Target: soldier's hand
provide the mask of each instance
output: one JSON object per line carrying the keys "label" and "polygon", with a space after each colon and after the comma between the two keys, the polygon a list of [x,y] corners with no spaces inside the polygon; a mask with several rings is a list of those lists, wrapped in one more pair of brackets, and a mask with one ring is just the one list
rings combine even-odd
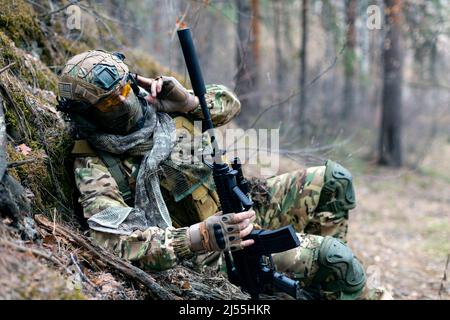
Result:
{"label": "soldier's hand", "polygon": [[155,79],[143,77],[144,76],[137,75],[136,79],[138,83],[139,87],[140,86],[149,92],[149,95],[144,98],[150,103],[155,103],[158,93],[160,93],[162,89],[163,83],[163,78],[161,77],[155,78]]}
{"label": "soldier's hand", "polygon": [[189,228],[188,235],[191,250],[195,252],[206,251],[206,252],[226,250],[236,251],[251,245],[255,242],[252,240],[243,240],[243,238],[250,234],[253,229],[253,222],[256,217],[254,210],[237,213],[231,213],[223,215],[219,213],[210,217],[204,221],[194,225]]}
{"label": "soldier's hand", "polygon": [[137,76],[138,84],[148,91],[150,93],[146,98],[147,101],[155,106],[158,111],[167,112],[184,112],[186,113],[193,110],[199,105],[199,101],[197,97],[189,93],[174,77],[160,76],[154,79]]}

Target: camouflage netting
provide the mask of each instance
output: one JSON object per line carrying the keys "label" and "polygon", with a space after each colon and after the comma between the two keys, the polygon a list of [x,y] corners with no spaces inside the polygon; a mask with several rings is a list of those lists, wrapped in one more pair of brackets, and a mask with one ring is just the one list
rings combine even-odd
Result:
{"label": "camouflage netting", "polygon": [[[65,29],[64,14],[48,14],[51,10],[38,4],[32,6],[33,1],[18,0],[12,1],[0,0],[0,100],[0,258],[0,298],[13,299],[141,299],[147,297],[145,288],[99,262],[94,263],[89,251],[83,250],[63,237],[46,232],[31,219],[36,214],[42,214],[50,220],[80,234],[85,230],[75,213],[77,209],[69,155],[72,145],[70,130],[62,115],[56,109],[56,75],[68,57],[92,48],[103,48],[107,50],[124,51],[131,70],[153,77],[160,74],[176,76],[182,84],[186,82],[162,67],[144,52],[121,48],[120,43],[125,40],[117,26],[109,25],[106,31],[105,26],[89,15],[85,20],[89,34]],[[193,299],[227,299],[246,296],[221,276],[209,270],[206,275],[194,272],[184,267],[179,267],[167,272],[158,273],[155,277],[166,289],[179,297]],[[51,1],[55,8],[66,6],[67,1]],[[89,6],[89,1],[80,1]]]}

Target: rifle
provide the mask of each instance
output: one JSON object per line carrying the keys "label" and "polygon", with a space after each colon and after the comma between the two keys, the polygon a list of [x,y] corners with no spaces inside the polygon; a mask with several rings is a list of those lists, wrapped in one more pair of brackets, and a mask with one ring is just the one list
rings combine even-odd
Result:
{"label": "rifle", "polygon": [[[241,250],[235,251],[230,255],[229,251],[224,252],[228,276],[231,283],[237,285],[250,294],[252,299],[258,299],[260,294],[264,292],[268,287],[275,288],[288,294],[297,299],[300,295],[301,291],[299,283],[276,271],[270,254],[286,251],[299,246],[300,242],[291,225],[275,230],[254,230],[244,239],[254,239],[254,244]],[[248,182],[244,177],[239,159],[235,158],[230,166],[222,161],[222,154],[219,150],[210,113],[205,99],[206,89],[189,27],[177,31],[193,90],[194,94],[198,97],[204,118],[204,131],[209,131],[211,144],[213,149],[212,156],[213,160],[212,169],[215,186],[219,197],[222,213],[238,213],[250,209],[253,204],[248,195],[249,191]]]}

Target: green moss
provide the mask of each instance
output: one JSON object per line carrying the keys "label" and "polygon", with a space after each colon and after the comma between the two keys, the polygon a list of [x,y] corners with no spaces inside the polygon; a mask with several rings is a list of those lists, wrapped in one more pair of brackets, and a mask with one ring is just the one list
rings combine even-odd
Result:
{"label": "green moss", "polygon": [[419,168],[419,172],[424,175],[432,178],[435,180],[441,180],[447,183],[450,183],[450,176],[444,172],[440,171],[438,171],[430,167],[427,167],[423,166]]}
{"label": "green moss", "polygon": [[35,69],[36,73],[36,77],[37,83],[39,88],[50,91],[57,92],[57,83],[58,81],[56,75],[49,70],[45,68],[41,69]]}
{"label": "green moss", "polygon": [[50,103],[40,98],[39,94],[32,95],[24,85],[20,85],[20,81],[13,78],[6,85],[13,103],[7,100],[6,116],[7,130],[15,133],[16,144],[25,143],[32,150],[30,154],[25,156],[11,147],[9,151],[10,161],[18,161],[32,158],[37,160],[14,169],[14,175],[22,184],[30,189],[34,195],[32,203],[34,212],[52,212],[53,208],[63,209],[72,207],[71,196],[73,189],[69,175],[64,165],[63,160],[68,158],[72,141],[67,131],[62,127],[58,116],[50,112],[42,112],[35,108]]}
{"label": "green moss", "polygon": [[73,41],[57,35],[56,37],[59,45],[66,56],[70,57],[71,56],[87,51],[93,47],[96,47],[94,46],[90,46],[85,43],[86,42],[77,41]]}
{"label": "green moss", "polygon": [[44,62],[48,63],[52,60],[52,56],[46,44],[46,38],[39,25],[39,22],[31,5],[27,2],[23,0],[17,0],[13,1],[7,0],[0,0],[0,29],[19,47],[29,51],[34,50],[39,50],[39,54]]}
{"label": "green moss", "polygon": [[450,243],[448,240],[450,237],[450,222],[446,219],[444,214],[444,217],[440,218],[428,218],[424,219],[423,223],[425,223],[427,227],[424,236],[423,249],[428,253],[433,256],[446,257],[450,251]]}
{"label": "green moss", "polygon": [[[68,279],[64,279],[61,275],[54,271],[50,271],[50,274],[45,275],[45,279],[37,279],[33,278],[33,275],[26,275],[22,274],[17,277],[22,283],[21,287],[16,288],[17,294],[19,294],[22,299],[31,300],[37,300],[41,299],[50,300],[86,300],[86,297],[79,287],[69,288],[67,284]],[[45,284],[41,283],[45,280]]]}
{"label": "green moss", "polygon": [[54,91],[57,87],[57,76],[39,61],[26,61],[24,53],[19,51],[8,37],[2,32],[0,32],[0,60],[3,66],[14,62],[15,64],[10,69],[14,74],[18,74],[21,80],[23,80],[28,84],[32,86],[36,85],[41,89],[50,90]]}
{"label": "green moss", "polygon": [[[54,65],[58,69],[65,63],[67,58],[79,53],[102,46],[107,50],[113,51],[117,50],[118,42],[127,43],[120,25],[108,23],[109,31],[88,14],[83,24],[85,32],[76,40],[71,40],[65,37],[78,35],[67,29],[64,22],[65,18],[63,14],[56,14],[50,19],[39,15],[26,0],[0,0],[0,67],[15,62],[8,72],[0,76],[8,92],[12,101],[4,97],[6,105],[5,112],[8,133],[13,137],[14,143],[8,151],[11,161],[25,160],[31,157],[37,160],[9,170],[23,185],[34,193],[33,208],[35,212],[52,212],[55,207],[62,213],[67,212],[71,214],[73,189],[72,172],[66,165],[70,155],[72,140],[65,128],[61,124],[61,119],[52,112],[43,112],[41,108],[54,103],[35,88],[57,92],[57,75],[47,66]],[[185,84],[186,79],[171,72],[159,64],[149,55],[142,51],[130,50],[125,52],[130,69],[147,76],[154,77],[162,74],[175,76],[181,83]],[[15,151],[14,147],[24,142],[33,151],[27,156]],[[72,293],[76,299],[81,297],[76,293]]]}
{"label": "green moss", "polygon": [[17,119],[13,113],[10,109],[6,109],[5,115],[5,119],[7,126],[14,128],[18,127],[17,126]]}
{"label": "green moss", "polygon": [[2,64],[7,65],[5,64],[16,63],[15,65],[10,68],[10,70],[14,71],[19,69],[21,61],[21,60],[16,54],[13,46],[9,37],[4,33],[0,31],[0,59],[2,60]]}
{"label": "green moss", "polygon": [[[31,147],[36,147],[39,145],[32,145],[36,143],[38,137],[37,130],[35,126],[30,126],[29,124],[31,121],[31,113],[26,103],[24,94],[17,88],[13,87],[9,92],[12,99],[14,103],[13,105],[9,105],[8,109],[13,110],[14,115],[15,119],[15,126],[13,126],[13,129],[20,133],[21,138]],[[11,126],[14,124],[7,122],[7,126]]]}
{"label": "green moss", "polygon": [[60,296],[62,300],[86,300],[86,298],[80,289],[77,288],[70,292],[62,292],[64,293]]}

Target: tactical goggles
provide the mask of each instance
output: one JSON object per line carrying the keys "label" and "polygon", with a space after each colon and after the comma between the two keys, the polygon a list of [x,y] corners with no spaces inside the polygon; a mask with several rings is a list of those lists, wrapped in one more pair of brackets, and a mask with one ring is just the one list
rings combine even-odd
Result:
{"label": "tactical goggles", "polygon": [[[107,112],[111,111],[114,106],[116,106],[122,102],[120,96],[126,98],[132,90],[137,96],[139,93],[139,89],[136,78],[132,76],[132,73],[127,73],[120,81],[118,85],[110,91],[96,103],[92,106],[103,112]],[[114,86],[118,83],[116,79],[110,79]]]}
{"label": "tactical goggles", "polygon": [[139,89],[136,83],[134,78],[128,73],[127,75],[123,77],[118,86],[100,96],[95,103],[89,103],[61,97],[58,101],[59,102],[58,109],[64,112],[72,112],[83,113],[87,111],[93,107],[103,112],[107,112],[111,111],[114,106],[116,106],[122,102],[120,96],[127,98],[132,89],[137,95],[139,93]]}
{"label": "tactical goggles", "polygon": [[127,80],[127,77],[124,77],[119,86],[110,94],[92,106],[103,112],[107,112],[111,111],[114,106],[116,106],[122,102],[120,96],[126,98],[129,94],[132,89],[131,85],[132,85],[130,80]]}

